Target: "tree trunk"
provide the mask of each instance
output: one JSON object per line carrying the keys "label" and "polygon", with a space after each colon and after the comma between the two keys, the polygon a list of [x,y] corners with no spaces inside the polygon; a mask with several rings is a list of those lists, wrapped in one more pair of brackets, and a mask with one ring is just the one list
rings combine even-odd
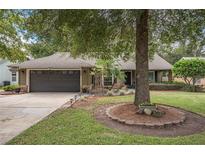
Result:
{"label": "tree trunk", "polygon": [[148,10],[139,10],[141,11],[140,16],[136,18],[136,52],[135,50],[136,56],[136,65],[135,90],[135,99],[134,104],[137,105],[144,103],[150,103],[149,83],[148,78]]}

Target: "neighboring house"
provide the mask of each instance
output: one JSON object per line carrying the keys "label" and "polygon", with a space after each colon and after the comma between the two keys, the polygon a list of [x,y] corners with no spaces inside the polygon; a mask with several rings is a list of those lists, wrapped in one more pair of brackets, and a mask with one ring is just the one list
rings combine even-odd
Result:
{"label": "neighboring house", "polygon": [[0,86],[4,86],[4,83],[5,81],[10,83],[11,84],[18,84],[18,72],[16,71],[12,71],[12,73],[9,69],[8,65],[9,65],[13,64],[9,61],[7,60],[0,59]]}
{"label": "neighboring house", "polygon": [[[205,78],[200,78],[196,80],[196,85],[199,85],[205,87]],[[203,60],[205,60],[205,57],[183,57],[179,60],[184,59],[193,59],[197,58]],[[179,82],[183,82],[185,81],[181,78],[174,78],[174,80]]]}
{"label": "neighboring house", "polygon": [[[89,86],[94,84],[94,78],[96,77],[91,75],[91,70],[95,65],[95,60],[88,59],[76,58],[71,57],[69,53],[58,53],[50,56],[24,62],[19,64],[9,66],[14,70],[19,70],[19,84],[28,86],[28,92],[62,92],[66,91],[73,92],[77,92],[82,91],[83,87]],[[156,54],[155,54],[153,58],[149,63],[149,78],[150,82],[157,82],[168,81],[172,80],[172,75],[171,71],[172,65]],[[126,75],[125,84],[129,86],[133,85],[135,82],[135,65],[134,61],[130,60],[126,62],[122,60],[119,60],[120,67],[122,71],[124,71]],[[103,80],[105,85],[113,84],[114,80],[110,77]]]}

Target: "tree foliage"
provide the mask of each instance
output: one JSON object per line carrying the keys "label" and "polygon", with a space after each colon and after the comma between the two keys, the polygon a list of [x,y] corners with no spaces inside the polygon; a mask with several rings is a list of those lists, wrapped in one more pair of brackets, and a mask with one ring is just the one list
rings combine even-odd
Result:
{"label": "tree foliage", "polygon": [[[39,43],[39,47],[45,48],[48,54],[54,51],[69,51],[75,54],[89,54],[92,56],[104,58],[107,56],[120,56],[124,57],[132,55],[135,48],[135,22],[136,16],[139,16],[140,12],[139,10],[34,10],[27,21],[27,27],[30,32],[31,36],[36,35]],[[200,56],[204,54],[205,37],[204,33],[205,21],[205,10],[149,10],[149,52],[151,56],[155,52],[157,52],[169,61],[173,63],[180,59],[183,55],[187,56]],[[33,50],[34,55],[37,50]],[[110,54],[105,54],[106,52]]]}
{"label": "tree foliage", "polygon": [[158,30],[155,33],[156,36],[154,40],[153,44],[155,44],[156,50],[160,54],[171,63],[173,64],[183,57],[190,57],[205,56],[205,33],[204,29],[205,25],[205,11],[203,10],[160,10],[158,15],[157,15],[155,19],[156,24],[155,25],[159,28],[155,28]]}
{"label": "tree foliage", "polygon": [[191,59],[183,59],[175,63],[173,68],[173,72],[176,77],[182,78],[185,82],[185,83],[189,85],[193,84],[194,87],[197,79],[205,77],[205,60],[204,60],[197,58],[193,58]]}
{"label": "tree foliage", "polygon": [[[111,76],[115,79],[117,79],[121,81],[124,81],[125,73],[120,70],[119,65],[116,60],[111,59],[107,60],[109,59],[104,60],[106,59],[98,59],[96,62],[96,64],[91,73],[91,74],[95,75],[99,75],[103,77],[111,77]],[[102,84],[103,86],[103,83]]]}
{"label": "tree foliage", "polygon": [[25,58],[25,54],[22,50],[23,48],[23,44],[21,38],[20,32],[22,29],[24,19],[23,16],[21,16],[20,12],[16,10],[0,10],[0,58],[4,59],[8,59],[12,61],[21,60],[22,60]]}
{"label": "tree foliage", "polygon": [[128,17],[132,15],[134,12],[130,10],[125,11],[121,10],[35,10],[27,21],[27,25],[31,35],[36,34],[38,41],[48,45],[53,44],[53,51],[65,51],[70,52],[73,54],[84,54],[104,59],[121,55],[126,55],[131,53],[129,52],[134,50],[134,46],[133,41],[134,36],[133,17],[129,19]]}

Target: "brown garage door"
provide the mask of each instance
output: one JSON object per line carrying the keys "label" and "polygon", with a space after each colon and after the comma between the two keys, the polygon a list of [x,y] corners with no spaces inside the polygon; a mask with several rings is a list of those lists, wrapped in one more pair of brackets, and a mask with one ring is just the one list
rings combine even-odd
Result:
{"label": "brown garage door", "polygon": [[37,70],[31,70],[30,73],[30,91],[33,92],[79,92],[80,90],[80,71],[78,70]]}

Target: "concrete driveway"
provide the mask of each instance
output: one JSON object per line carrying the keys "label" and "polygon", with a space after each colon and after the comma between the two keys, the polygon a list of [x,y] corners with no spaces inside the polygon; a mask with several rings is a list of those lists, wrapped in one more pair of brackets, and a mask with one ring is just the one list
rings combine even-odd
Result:
{"label": "concrete driveway", "polygon": [[74,97],[77,93],[27,93],[29,94],[15,95],[6,96],[4,95],[0,95],[0,144],[4,144],[5,143],[14,137],[41,120],[48,115],[54,111],[59,108],[69,100],[69,99]]}

